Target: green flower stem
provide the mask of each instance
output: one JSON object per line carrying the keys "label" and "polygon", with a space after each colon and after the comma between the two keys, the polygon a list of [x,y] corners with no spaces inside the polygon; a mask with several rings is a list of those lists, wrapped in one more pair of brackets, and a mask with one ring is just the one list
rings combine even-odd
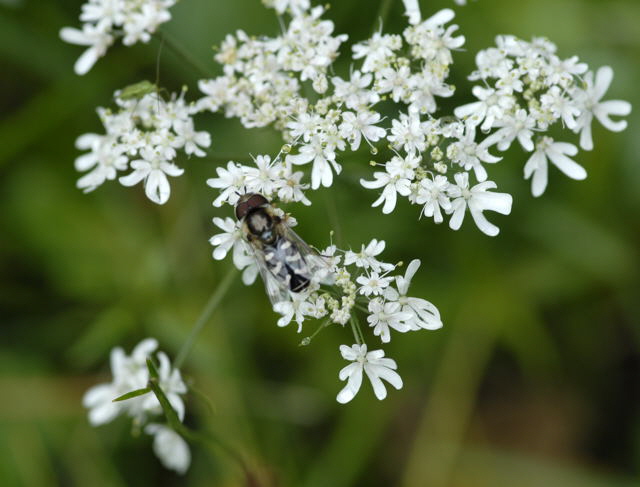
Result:
{"label": "green flower stem", "polygon": [[359,322],[355,316],[351,314],[350,321],[350,322],[355,341],[359,345],[365,344],[365,342],[364,337],[360,328],[360,326]]}
{"label": "green flower stem", "polygon": [[320,331],[330,325],[331,323],[330,319],[327,319],[322,322],[318,327],[310,336],[306,337],[301,341],[300,346],[304,346],[309,345],[316,335],[318,335]]}
{"label": "green flower stem", "polygon": [[378,14],[376,17],[374,26],[371,33],[375,33],[378,30],[379,26],[383,25],[389,13],[392,1],[393,0],[382,0],[379,7]]}
{"label": "green flower stem", "polygon": [[225,296],[238,272],[234,267],[231,267],[211,296],[201,314],[191,330],[189,335],[180,350],[174,363],[174,368],[179,369],[190,351],[197,336],[208,321],[220,302]]}
{"label": "green flower stem", "polygon": [[160,403],[162,409],[168,424],[174,431],[186,439],[195,442],[201,443],[209,447],[216,447],[222,450],[237,462],[241,468],[244,474],[246,479],[252,479],[253,476],[247,467],[240,453],[218,437],[210,432],[197,432],[189,428],[182,423],[160,386],[157,378],[151,378],[148,383],[148,387],[152,390]]}

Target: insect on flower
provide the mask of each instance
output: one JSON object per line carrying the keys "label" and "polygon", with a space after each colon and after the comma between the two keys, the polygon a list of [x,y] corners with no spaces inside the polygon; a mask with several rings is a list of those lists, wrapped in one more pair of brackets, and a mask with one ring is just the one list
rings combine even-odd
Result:
{"label": "insect on flower", "polygon": [[268,199],[258,193],[249,193],[241,196],[235,207],[236,218],[241,222],[242,235],[250,248],[249,254],[253,254],[265,286],[268,297],[273,305],[285,301],[290,301],[290,293],[300,293],[317,289],[320,284],[333,284],[333,274],[329,261],[310,247],[291,229],[286,216],[282,215],[273,207]]}
{"label": "insect on flower", "polygon": [[257,193],[248,193],[241,196],[236,205],[236,217],[241,223],[242,233],[255,259],[267,293],[272,304],[290,300],[290,292],[299,293],[317,288],[318,284],[331,284],[333,279],[330,263],[303,241],[290,227],[286,216],[273,207],[267,198]]}

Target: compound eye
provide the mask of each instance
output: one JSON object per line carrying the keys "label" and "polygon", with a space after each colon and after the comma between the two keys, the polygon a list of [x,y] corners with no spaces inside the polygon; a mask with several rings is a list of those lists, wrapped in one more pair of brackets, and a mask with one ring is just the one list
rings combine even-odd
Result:
{"label": "compound eye", "polygon": [[235,212],[237,219],[242,220],[251,209],[261,207],[269,204],[269,201],[263,196],[259,194],[255,193],[246,194],[241,197],[236,205]]}

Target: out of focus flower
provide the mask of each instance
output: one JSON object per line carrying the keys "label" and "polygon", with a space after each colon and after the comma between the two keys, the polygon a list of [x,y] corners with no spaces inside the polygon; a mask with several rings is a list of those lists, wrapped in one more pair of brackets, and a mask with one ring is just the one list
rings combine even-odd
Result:
{"label": "out of focus flower", "polygon": [[[161,413],[160,404],[155,396],[150,393],[132,398],[124,401],[112,402],[116,398],[132,391],[146,388],[149,380],[149,374],[146,361],[156,351],[158,344],[155,339],[149,338],[139,343],[134,349],[131,355],[127,356],[121,347],[114,348],[111,353],[111,369],[113,377],[112,382],[97,385],[89,389],[84,396],[83,401],[84,406],[89,410],[89,422],[95,426],[108,423],[121,414],[129,416],[140,422],[145,422],[148,415],[156,415]],[[178,370],[171,367],[168,357],[162,352],[157,352],[159,363],[159,384],[181,420],[184,415],[184,405],[181,395],[186,393],[187,389]]]}
{"label": "out of focus flower", "polygon": [[82,13],[79,18],[83,22],[82,30],[69,27],[62,28],[59,35],[63,40],[70,43],[89,47],[80,57],[75,64],[74,69],[77,74],[82,75],[86,74],[100,57],[104,56],[108,48],[117,38],[122,37],[123,44],[129,46],[139,42],[147,43],[159,25],[170,20],[171,16],[168,9],[174,5],[177,0],[88,0],[82,7]]}
{"label": "out of focus flower", "polygon": [[153,451],[167,469],[173,470],[180,474],[184,474],[190,465],[191,459],[191,455],[189,447],[185,440],[177,433],[170,428],[162,424],[149,423],[145,428],[145,432],[153,436]]}

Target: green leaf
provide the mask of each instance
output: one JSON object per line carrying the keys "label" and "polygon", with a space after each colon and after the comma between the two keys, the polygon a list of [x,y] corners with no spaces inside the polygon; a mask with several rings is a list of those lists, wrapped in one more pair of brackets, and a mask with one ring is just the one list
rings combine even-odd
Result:
{"label": "green leaf", "polygon": [[[183,434],[185,429],[179,418],[159,384],[156,376],[149,381],[149,387],[156,396],[160,404],[169,426],[177,432]],[[150,368],[150,374],[151,372],[151,367],[156,368],[148,358],[147,363]]]}
{"label": "green leaf", "polygon": [[136,397],[144,395],[150,392],[151,392],[151,390],[148,386],[144,388],[138,389],[124,394],[114,399],[113,398],[113,402],[117,402],[122,401]]}
{"label": "green leaf", "polygon": [[159,373],[155,364],[151,358],[147,358],[146,362],[150,377],[153,379],[159,380]]}

